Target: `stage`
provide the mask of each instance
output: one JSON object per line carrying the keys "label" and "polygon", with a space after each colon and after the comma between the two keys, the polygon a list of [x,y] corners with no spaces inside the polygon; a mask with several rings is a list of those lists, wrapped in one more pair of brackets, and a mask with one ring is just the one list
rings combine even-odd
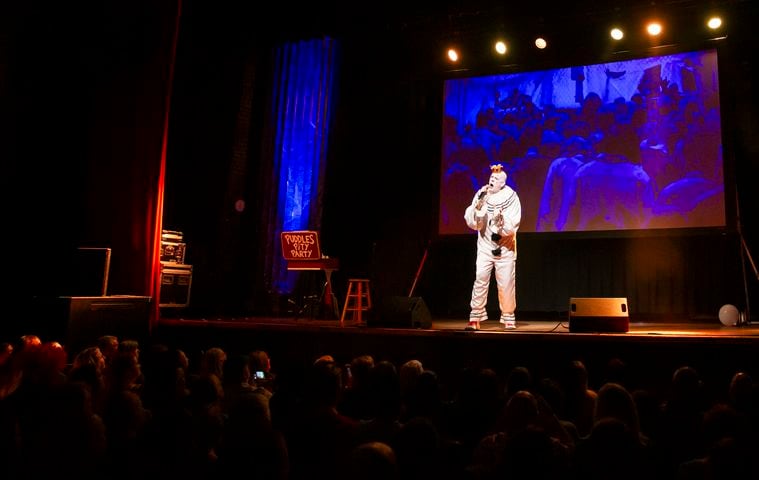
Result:
{"label": "stage", "polygon": [[284,317],[256,317],[191,319],[181,317],[163,318],[153,330],[152,341],[161,341],[182,347],[188,352],[199,352],[218,345],[229,352],[247,352],[257,348],[268,351],[275,366],[307,365],[321,355],[331,354],[338,362],[347,363],[356,356],[368,354],[379,360],[388,360],[398,365],[410,359],[419,359],[428,368],[446,376],[466,366],[487,366],[503,374],[516,365],[528,366],[538,377],[552,375],[574,358],[583,360],[589,368],[591,384],[601,383],[610,359],[617,358],[629,365],[630,376],[646,384],[665,388],[675,368],[686,364],[694,366],[720,386],[737,370],[752,371],[759,363],[759,325],[723,326],[718,319],[699,321],[651,322],[631,320],[627,333],[570,333],[568,317],[548,314],[543,316],[518,317],[516,330],[505,331],[497,321],[483,322],[479,331],[465,331],[467,318],[433,318],[430,328],[379,327],[347,323],[341,327],[339,320]]}
{"label": "stage", "polygon": [[212,327],[224,329],[288,331],[294,329],[324,332],[334,330],[353,333],[432,337],[454,335],[517,335],[521,336],[562,335],[576,336],[642,338],[665,337],[670,341],[680,338],[693,340],[718,338],[723,339],[742,339],[759,342],[759,324],[736,326],[724,326],[715,318],[711,321],[678,321],[674,322],[652,321],[629,321],[629,332],[621,333],[581,333],[569,331],[569,319],[549,314],[539,317],[534,314],[525,320],[519,319],[516,330],[504,330],[502,325],[495,319],[482,322],[480,330],[475,332],[463,330],[467,323],[467,318],[445,319],[441,318],[433,319],[431,327],[427,329],[417,328],[373,326],[371,321],[361,323],[346,321],[343,327],[337,319],[321,319],[289,317],[255,317],[185,318],[181,316],[163,317],[158,325],[168,328],[179,326]]}

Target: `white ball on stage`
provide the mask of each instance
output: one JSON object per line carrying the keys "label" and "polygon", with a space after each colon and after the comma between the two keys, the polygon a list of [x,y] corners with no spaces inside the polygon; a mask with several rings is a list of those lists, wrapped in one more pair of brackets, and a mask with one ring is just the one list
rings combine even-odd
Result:
{"label": "white ball on stage", "polygon": [[737,307],[731,304],[725,304],[719,309],[718,316],[721,323],[726,326],[735,326],[739,324],[741,315]]}

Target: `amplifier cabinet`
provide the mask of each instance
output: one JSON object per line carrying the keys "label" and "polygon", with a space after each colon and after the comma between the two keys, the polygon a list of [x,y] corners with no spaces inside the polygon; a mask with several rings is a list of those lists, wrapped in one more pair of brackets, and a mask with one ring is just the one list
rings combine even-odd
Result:
{"label": "amplifier cabinet", "polygon": [[159,307],[186,307],[189,305],[192,279],[192,265],[180,264],[169,262],[161,262],[161,285],[159,301]]}
{"label": "amplifier cabinet", "polygon": [[184,264],[185,260],[186,244],[181,242],[173,242],[161,241],[160,262]]}

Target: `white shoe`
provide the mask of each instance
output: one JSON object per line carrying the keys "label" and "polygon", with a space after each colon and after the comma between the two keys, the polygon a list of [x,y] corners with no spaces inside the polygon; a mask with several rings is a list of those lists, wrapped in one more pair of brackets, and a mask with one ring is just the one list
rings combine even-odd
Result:
{"label": "white shoe", "polygon": [[507,330],[513,330],[517,328],[516,325],[516,321],[514,320],[506,320],[504,324],[504,329]]}

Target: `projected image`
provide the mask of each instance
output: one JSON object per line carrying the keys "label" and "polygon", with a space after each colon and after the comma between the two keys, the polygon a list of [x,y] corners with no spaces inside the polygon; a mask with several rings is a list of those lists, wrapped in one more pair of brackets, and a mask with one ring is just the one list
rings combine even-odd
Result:
{"label": "projected image", "polygon": [[477,190],[487,182],[491,164],[501,163],[508,174],[508,184],[518,193],[522,206],[521,232],[563,232],[712,227],[725,226],[724,189],[717,56],[715,49],[601,64],[445,81],[439,234],[470,233],[462,217]]}

